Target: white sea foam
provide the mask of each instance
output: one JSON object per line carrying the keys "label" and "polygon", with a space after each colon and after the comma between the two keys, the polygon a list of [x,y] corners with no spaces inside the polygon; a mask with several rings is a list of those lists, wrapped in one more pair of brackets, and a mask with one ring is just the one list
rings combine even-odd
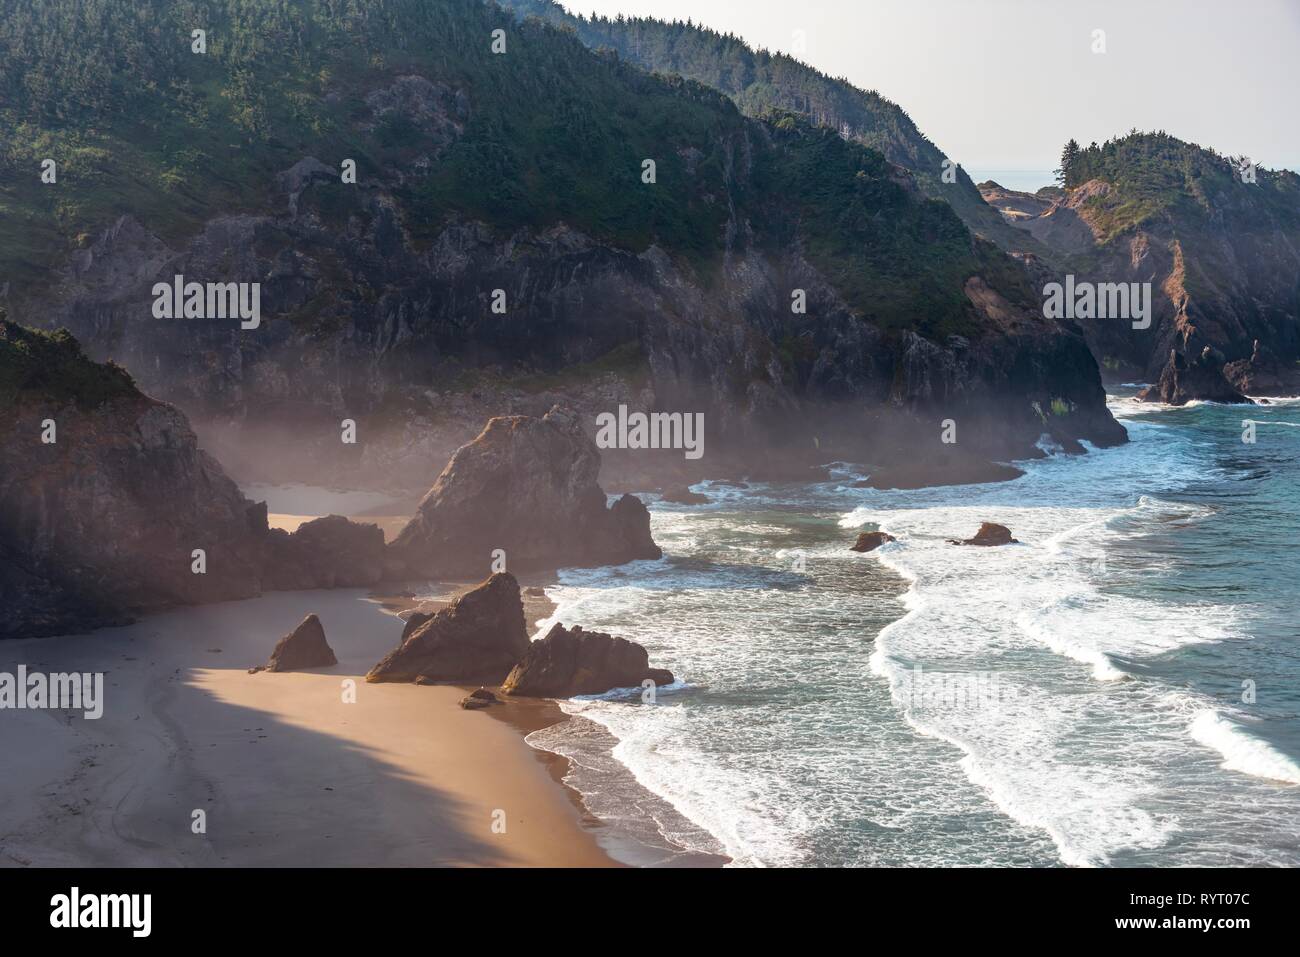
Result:
{"label": "white sea foam", "polygon": [[1227,769],[1260,778],[1292,784],[1300,784],[1300,766],[1295,759],[1254,735],[1242,724],[1212,709],[1198,712],[1189,725],[1188,732],[1198,742],[1219,752],[1225,759],[1222,766]]}
{"label": "white sea foam", "polygon": [[[1148,676],[1178,650],[1246,637],[1243,612],[1160,590],[1177,550],[1145,544],[1170,541],[1216,516],[1214,508],[1179,500],[1179,490],[1218,474],[1213,457],[1183,430],[1149,421],[1157,406],[1113,404],[1135,441],[1106,451],[1018,463],[1027,473],[1013,482],[949,489],[857,490],[834,481],[793,491],[775,486],[723,491],[741,511],[656,511],[654,532],[667,554],[659,563],[561,573],[555,619],[613,631],[646,644],[655,663],[671,668],[684,681],[651,708],[613,696],[564,703],[565,710],[596,721],[619,740],[612,752],[638,781],[711,836],[739,865],[820,862],[825,854],[859,863],[1058,861],[1079,866],[1125,863],[1190,831],[1184,787],[1221,788],[1224,771],[1188,753],[1189,726],[1282,781],[1296,764],[1279,751],[1245,751],[1263,743],[1243,731],[1197,715],[1210,699]],[[907,697],[906,683],[919,667],[932,676],[993,675],[1004,694],[963,709]],[[874,637],[862,624],[897,592],[870,593],[869,565],[879,562],[909,586],[898,600],[905,613]],[[871,523],[899,539],[865,556],[847,551],[843,532],[810,541],[830,511],[846,533]],[[970,536],[982,521],[1002,522],[1023,544],[999,548],[957,547],[944,540]],[[846,820],[876,829],[844,853]],[[660,827],[680,843],[694,847],[691,828]],[[911,858],[874,852],[891,841]],[[941,844],[924,856],[931,827]]]}
{"label": "white sea foam", "polygon": [[[1177,753],[1191,695],[1121,682],[1150,660],[1187,645],[1217,643],[1236,636],[1235,609],[1151,600],[1138,591],[1113,589],[1115,551],[1121,543],[1208,519],[1213,510],[1143,494],[1143,489],[1182,485],[1207,471],[1192,447],[1171,431],[1139,421],[1129,422],[1134,444],[1081,458],[1059,456],[1022,464],[1028,475],[1012,483],[972,491],[973,505],[932,504],[932,493],[876,500],[845,515],[840,523],[851,529],[871,521],[907,543],[871,554],[910,582],[906,616],[880,633],[872,659],[872,670],[888,679],[897,704],[916,729],[960,747],[964,771],[1008,817],[1049,834],[1066,864],[1103,865],[1125,850],[1158,847],[1179,829],[1176,819],[1151,809],[1163,783],[1155,767]],[[903,691],[906,675],[915,667],[946,671],[991,671],[1017,691],[976,710],[911,711]],[[994,548],[956,547],[945,539],[967,537],[983,520],[1004,523],[1023,544]],[[1136,574],[1161,574],[1158,562],[1149,561]],[[1058,666],[1040,657],[1043,650],[1058,657]],[[1068,662],[1087,666],[1082,675]]]}

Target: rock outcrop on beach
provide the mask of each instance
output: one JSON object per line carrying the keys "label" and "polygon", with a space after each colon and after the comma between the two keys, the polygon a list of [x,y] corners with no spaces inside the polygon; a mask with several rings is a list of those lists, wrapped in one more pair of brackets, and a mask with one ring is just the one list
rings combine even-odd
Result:
{"label": "rock outcrop on beach", "polygon": [[338,515],[329,515],[303,524],[293,533],[274,528],[268,531],[264,587],[276,590],[291,590],[371,586],[380,581],[384,570],[385,545],[383,531],[377,525],[357,523]]}
{"label": "rock outcrop on beach", "polygon": [[[1122,380],[1141,377],[1154,384],[1140,398],[1176,404],[1196,399],[1229,402],[1245,402],[1244,394],[1300,393],[1300,376],[1295,375],[1300,349],[1295,276],[1300,273],[1300,174],[1252,166],[1246,157],[1229,157],[1162,133],[1136,133],[1076,150],[1063,167],[1067,185],[1030,195],[1001,189],[994,183],[980,184],[985,200],[1001,209],[1008,223],[1039,239],[1046,252],[1032,263],[1039,284],[1072,278],[1075,289],[1099,289],[1095,303],[1076,318],[1099,362]],[[1117,284],[1149,286],[1151,310],[1145,319],[1101,309],[1119,290]]]}
{"label": "rock outcrop on beach", "polygon": [[506,695],[558,698],[601,693],[617,688],[640,686],[647,679],[658,685],[670,684],[675,680],[670,671],[649,668],[647,651],[640,645],[622,638],[599,632],[588,632],[577,626],[569,629],[557,622],[544,637],[531,643],[522,659],[505,679],[502,689]]}
{"label": "rock outcrop on beach", "polygon": [[962,540],[949,539],[948,544],[992,547],[1010,544],[1019,544],[1018,540],[1013,538],[1009,529],[1002,524],[983,522],[974,537]]}
{"label": "rock outcrop on beach", "polygon": [[333,515],[303,524],[293,535],[268,528],[266,505],[248,500],[214,458],[204,452],[181,411],[144,395],[119,366],[92,362],[68,332],[44,333],[6,321],[0,310],[0,594],[0,638],[31,637],[78,632],[127,622],[140,613],[169,607],[254,597],[264,589],[301,589],[372,585],[380,579],[385,554],[381,529]]}
{"label": "rock outcrop on beach", "polygon": [[7,608],[0,615],[0,637],[26,637],[82,631],[125,620],[134,612],[176,605],[252,597],[260,590],[266,515],[245,498],[214,459],[200,449],[183,413],[141,394],[121,368],[90,362],[70,334],[37,332],[0,319],[0,537],[5,553],[0,569]]}
{"label": "rock outcrop on beach", "polygon": [[409,633],[401,645],[376,664],[365,677],[368,682],[412,682],[419,678],[425,683],[499,684],[528,650],[529,644],[518,583],[511,573],[497,573],[421,623]]}
{"label": "rock outcrop on beach", "polygon": [[327,641],[322,624],[316,614],[308,614],[293,631],[281,638],[275,647],[264,670],[271,672],[301,671],[313,668],[328,667],[337,664],[336,656]]}
{"label": "rock outcrop on beach", "polygon": [[662,557],[650,534],[648,509],[634,496],[625,495],[610,507],[597,480],[601,454],[576,415],[558,406],[542,417],[504,416],[492,419],[476,439],[459,449],[420,503],[416,514],[387,549],[390,574],[436,577],[474,577],[488,569],[501,552],[511,568],[523,571],[612,564]]}
{"label": "rock outcrop on beach", "polygon": [[859,534],[854,544],[849,549],[856,552],[870,552],[884,544],[896,541],[896,537],[881,531],[867,531]]}
{"label": "rock outcrop on beach", "polygon": [[495,693],[484,687],[480,687],[460,700],[459,705],[463,710],[480,710],[501,702]]}

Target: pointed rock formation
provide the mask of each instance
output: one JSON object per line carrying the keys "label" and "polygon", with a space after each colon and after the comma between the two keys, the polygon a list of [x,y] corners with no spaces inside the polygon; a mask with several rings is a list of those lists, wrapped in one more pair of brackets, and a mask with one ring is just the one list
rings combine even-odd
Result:
{"label": "pointed rock formation", "polygon": [[528,649],[529,644],[518,583],[510,573],[497,573],[418,625],[399,646],[373,667],[366,677],[367,682],[399,682],[423,679],[420,683],[468,683],[499,684]]}
{"label": "pointed rock formation", "polygon": [[584,632],[580,626],[569,629],[558,623],[541,639],[531,643],[522,659],[508,675],[501,690],[508,695],[557,698],[588,694],[599,694],[614,688],[636,687],[649,678],[657,685],[671,684],[674,678],[670,671],[649,668],[647,651],[641,646],[623,638],[597,632]]}
{"label": "pointed rock formation", "polygon": [[308,669],[337,665],[337,658],[327,642],[323,627],[315,614],[309,614],[292,632],[279,640],[264,670],[272,672],[298,671]]}
{"label": "pointed rock formation", "polygon": [[419,505],[417,513],[389,547],[390,575],[400,568],[405,574],[435,577],[478,576],[496,549],[503,549],[512,568],[523,571],[621,563],[662,556],[650,535],[648,510],[637,498],[626,494],[610,508],[597,481],[601,455],[574,413],[555,407],[543,418],[520,415],[492,418],[479,436],[458,450]]}

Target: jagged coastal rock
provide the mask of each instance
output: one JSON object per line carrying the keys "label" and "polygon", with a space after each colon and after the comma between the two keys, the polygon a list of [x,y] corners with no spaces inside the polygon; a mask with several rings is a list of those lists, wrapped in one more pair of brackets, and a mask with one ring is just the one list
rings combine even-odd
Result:
{"label": "jagged coastal rock", "polygon": [[29,637],[86,630],[127,619],[132,612],[183,604],[247,598],[260,593],[266,515],[244,497],[214,459],[200,449],[183,413],[142,394],[119,367],[90,362],[71,335],[39,333],[0,318],[0,543],[0,581],[7,597],[0,615],[0,637]]}
{"label": "jagged coastal rock", "polygon": [[587,694],[599,694],[614,688],[638,686],[650,679],[657,685],[671,684],[674,678],[670,671],[649,668],[647,651],[637,643],[599,632],[586,632],[580,627],[567,628],[557,622],[543,638],[531,643],[522,659],[509,674],[501,688],[506,695],[538,697],[568,697]]}
{"label": "jagged coastal rock", "polygon": [[849,549],[856,552],[870,552],[884,544],[896,541],[896,537],[881,531],[867,531],[859,534],[855,542]]}
{"label": "jagged coastal rock", "polygon": [[1228,403],[1239,403],[1248,401],[1225,377],[1225,360],[1221,352],[1206,345],[1199,355],[1189,358],[1181,351],[1171,350],[1168,361],[1161,371],[1158,381],[1139,392],[1137,399],[1144,401],[1158,401],[1179,406],[1195,399]]}
{"label": "jagged coastal rock", "polygon": [[423,679],[422,683],[460,683],[499,684],[527,651],[529,644],[518,583],[511,573],[497,573],[410,630],[400,646],[375,665],[366,676],[367,682],[399,682]]}
{"label": "jagged coastal rock", "polygon": [[279,640],[264,670],[271,672],[299,671],[314,668],[333,666],[338,663],[336,657],[327,641],[323,627],[316,614],[308,614],[294,630]]}
{"label": "jagged coastal rock", "polygon": [[[1095,304],[1077,318],[1096,358],[1121,380],[1139,377],[1155,384],[1139,398],[1175,404],[1196,400],[1243,403],[1248,395],[1300,393],[1300,341],[1295,322],[1295,277],[1300,271],[1300,176],[1289,170],[1268,170],[1163,133],[1134,133],[1099,145],[1066,147],[1071,156],[1062,158],[1066,187],[1043,189],[1032,195],[1006,190],[991,182],[979,186],[986,201],[1000,209],[1008,224],[1025,231],[1042,243],[1043,260],[1028,260],[1037,284],[1070,279],[1075,288],[1097,290]],[[1145,288],[1149,294],[1149,316],[1116,315],[1110,304],[1124,294]]]}
{"label": "jagged coastal rock", "polygon": [[270,589],[285,590],[371,586],[379,582],[383,574],[385,545],[383,531],[377,525],[356,523],[335,514],[303,523],[292,535],[280,529],[271,529],[268,534],[268,552],[263,586]]}
{"label": "jagged coastal rock", "polygon": [[385,542],[380,528],[330,516],[305,523],[294,534],[268,528],[266,504],[249,501],[214,458],[201,449],[184,413],[143,394],[120,366],[92,362],[67,332],[45,333],[7,321],[0,310],[0,592],[0,638],[34,637],[84,631],[130,621],[138,613],[175,606],[255,597],[264,589],[280,590],[368,586],[381,580]]}
{"label": "jagged coastal rock", "polygon": [[999,524],[986,522],[981,525],[974,537],[962,540],[949,539],[949,544],[991,547],[1019,543],[1012,535],[1008,528]]}
{"label": "jagged coastal rock", "polygon": [[477,576],[490,565],[497,550],[502,550],[511,567],[522,571],[611,564],[662,557],[650,534],[648,511],[639,499],[627,494],[609,507],[597,479],[601,455],[576,415],[557,406],[541,418],[520,415],[492,418],[476,439],[459,449],[420,503],[416,514],[388,548],[390,574],[454,577]]}

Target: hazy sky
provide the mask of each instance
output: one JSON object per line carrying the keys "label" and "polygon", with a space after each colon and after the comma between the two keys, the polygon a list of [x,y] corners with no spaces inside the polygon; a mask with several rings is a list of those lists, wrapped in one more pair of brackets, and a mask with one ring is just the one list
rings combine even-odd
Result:
{"label": "hazy sky", "polygon": [[[741,36],[750,44],[791,53],[797,31],[803,31],[807,49],[800,59],[899,103],[942,150],[969,169],[1054,169],[1065,141],[1072,136],[1086,145],[1132,129],[1163,129],[1180,138],[1230,154],[1245,154],[1266,167],[1300,168],[1300,0],[561,0],[572,12],[647,15],[665,19],[686,19]],[[1106,53],[1092,53],[1093,30],[1104,30]]]}

